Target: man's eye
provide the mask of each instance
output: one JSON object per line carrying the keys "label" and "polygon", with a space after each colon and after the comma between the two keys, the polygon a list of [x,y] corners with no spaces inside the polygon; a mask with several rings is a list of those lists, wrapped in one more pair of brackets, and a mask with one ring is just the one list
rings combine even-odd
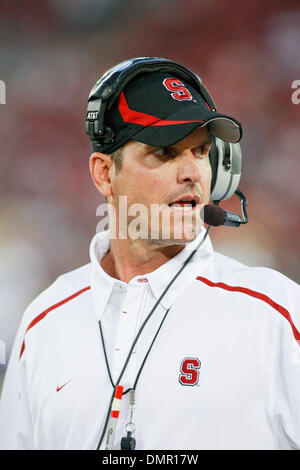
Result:
{"label": "man's eye", "polygon": [[165,153],[165,148],[158,148],[160,149],[156,149],[154,152],[155,154],[159,156],[163,156]]}
{"label": "man's eye", "polygon": [[203,158],[209,155],[209,147],[207,146],[203,146],[199,147],[196,147],[193,152],[194,152],[195,157],[202,158]]}
{"label": "man's eye", "polygon": [[167,147],[161,147],[163,148],[159,148],[154,151],[154,153],[155,155],[160,157],[169,156],[170,154],[170,153]]}

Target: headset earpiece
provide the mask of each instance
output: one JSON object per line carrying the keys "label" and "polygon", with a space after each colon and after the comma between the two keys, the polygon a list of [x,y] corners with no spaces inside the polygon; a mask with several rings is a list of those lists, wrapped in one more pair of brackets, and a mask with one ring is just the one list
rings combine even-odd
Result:
{"label": "headset earpiece", "polygon": [[242,153],[239,143],[231,143],[225,142],[216,137],[213,137],[212,142],[212,146],[210,152],[210,159],[212,170],[211,200],[216,201],[225,200],[229,198],[234,194],[238,187],[241,175],[242,165]]}

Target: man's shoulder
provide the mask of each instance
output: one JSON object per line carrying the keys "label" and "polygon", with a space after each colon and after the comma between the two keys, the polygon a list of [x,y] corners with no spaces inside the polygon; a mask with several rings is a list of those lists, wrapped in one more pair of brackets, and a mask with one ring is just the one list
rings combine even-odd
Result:
{"label": "man's shoulder", "polygon": [[91,269],[91,263],[87,264],[61,275],[48,287],[37,296],[28,306],[23,317],[23,322],[27,323],[38,315],[58,304],[67,301],[67,300],[77,296],[90,289]]}
{"label": "man's shoulder", "polygon": [[295,282],[283,274],[271,268],[255,266],[248,266],[215,251],[213,261],[206,271],[197,277],[198,285],[204,287],[217,289],[219,293],[223,293],[225,296],[232,295],[235,300],[235,306],[242,305],[249,300],[252,305],[263,306],[269,311],[281,313],[280,317],[294,322],[300,332],[300,286]]}
{"label": "man's shoulder", "polygon": [[299,290],[300,286],[294,281],[275,269],[261,266],[252,266],[246,265],[236,260],[215,251],[214,256],[215,260],[214,273],[215,277],[219,276],[220,280],[227,280],[233,282],[238,282],[243,283],[248,286],[252,286],[258,288],[266,288],[275,291],[279,288],[284,289],[289,288]]}

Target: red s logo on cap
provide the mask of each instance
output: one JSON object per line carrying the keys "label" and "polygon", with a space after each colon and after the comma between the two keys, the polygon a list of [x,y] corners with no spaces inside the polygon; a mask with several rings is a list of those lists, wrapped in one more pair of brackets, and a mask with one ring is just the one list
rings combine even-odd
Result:
{"label": "red s logo on cap", "polygon": [[173,92],[171,95],[173,99],[181,101],[184,100],[192,100],[192,96],[191,94],[180,80],[176,78],[168,78],[164,79],[163,84],[167,90]]}

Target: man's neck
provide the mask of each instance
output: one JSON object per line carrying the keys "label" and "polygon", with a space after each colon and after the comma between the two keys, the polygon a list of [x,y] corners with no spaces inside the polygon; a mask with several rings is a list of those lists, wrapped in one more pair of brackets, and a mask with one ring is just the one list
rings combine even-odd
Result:
{"label": "man's neck", "polygon": [[171,245],[167,245],[165,246],[153,244],[143,240],[123,240],[115,239],[111,241],[110,251],[102,258],[100,265],[105,272],[112,277],[127,283],[136,276],[146,274],[155,270],[175,256],[184,248],[185,244]]}

